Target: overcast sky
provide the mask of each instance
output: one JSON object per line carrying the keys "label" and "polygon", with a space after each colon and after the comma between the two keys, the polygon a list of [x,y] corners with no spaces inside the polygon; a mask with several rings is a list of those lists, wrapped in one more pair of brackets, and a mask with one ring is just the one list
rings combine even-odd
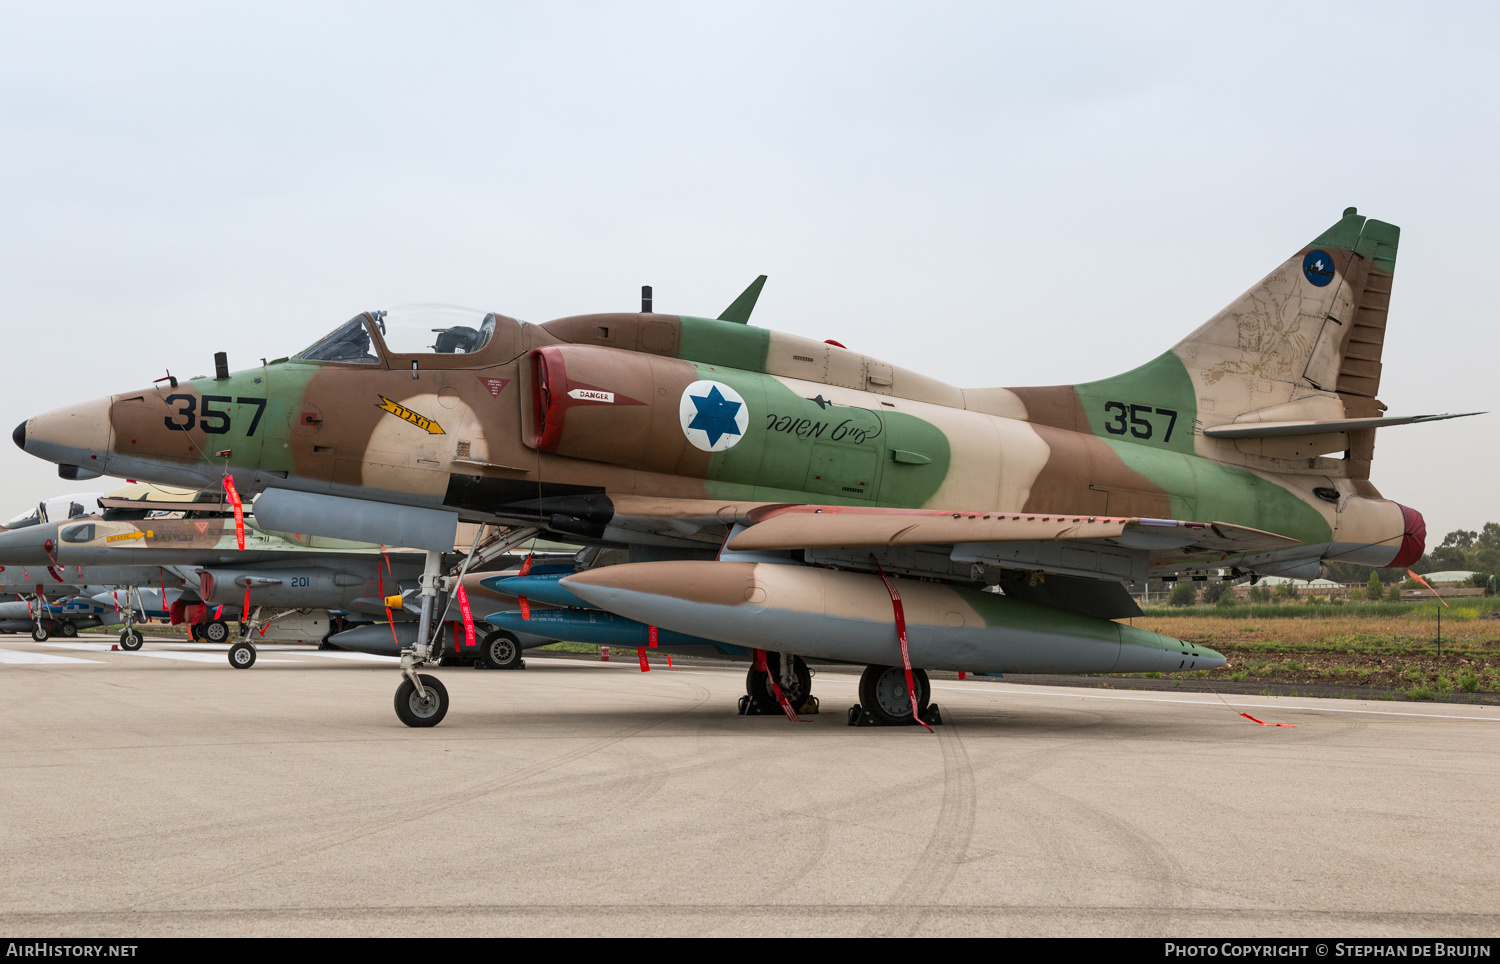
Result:
{"label": "overcast sky", "polygon": [[[1496,4],[974,4],[407,4],[84,5],[0,4],[0,304],[10,357],[0,395],[0,427],[74,401],[138,387],[163,373],[206,374],[218,349],[238,368],[298,350],[358,310],[412,300],[465,304],[537,322],[588,311],[637,310],[640,284],[654,284],[659,311],[717,315],[757,273],[769,274],[755,323],[846,345],[966,386],[1072,383],[1114,374],[1156,356],[1339,218],[1346,205],[1403,228],[1380,395],[1394,415],[1497,408],[1497,11]],[[1436,534],[1500,518],[1495,416],[1382,431],[1372,477],[1384,494],[1422,510]],[[53,467],[6,445],[0,476],[0,517],[48,495],[109,485],[58,481]]]}

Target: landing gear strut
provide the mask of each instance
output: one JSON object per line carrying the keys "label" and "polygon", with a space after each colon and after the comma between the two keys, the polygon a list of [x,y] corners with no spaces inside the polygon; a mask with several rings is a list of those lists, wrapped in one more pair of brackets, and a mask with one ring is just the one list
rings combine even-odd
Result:
{"label": "landing gear strut", "polygon": [[[848,723],[852,726],[889,726],[916,725],[919,720],[913,719],[910,694],[907,688],[905,670],[899,666],[870,665],[866,668],[861,677],[859,687],[860,702],[848,710]],[[930,703],[931,686],[925,671],[913,668],[912,673],[919,717],[929,725],[940,725],[942,722],[938,705]]]}
{"label": "landing gear strut", "polygon": [[[443,617],[434,611],[440,589],[451,594],[453,587],[460,585],[471,564],[480,565],[535,536],[539,530],[535,528],[509,530],[502,536],[489,539],[479,548],[486,529],[475,540],[468,556],[453,577],[442,577],[442,553],[433,549],[426,552],[424,570],[419,580],[421,605],[416,642],[401,652],[401,671],[403,679],[395,695],[396,716],[405,724],[414,727],[430,727],[440,722],[447,712],[449,700],[445,687],[436,677],[416,672],[420,667],[434,663],[441,650],[441,642],[433,637],[440,634]],[[436,622],[438,634],[431,632]]]}
{"label": "landing gear strut", "polygon": [[[759,670],[753,664],[746,674],[746,695],[739,700],[739,715],[782,715],[783,711],[771,687],[771,680],[775,681],[788,701],[799,715],[813,715],[819,713],[819,700],[810,694],[812,674],[805,661],[799,656],[768,651],[766,655],[766,671]],[[783,657],[790,655],[789,671],[782,672]]]}

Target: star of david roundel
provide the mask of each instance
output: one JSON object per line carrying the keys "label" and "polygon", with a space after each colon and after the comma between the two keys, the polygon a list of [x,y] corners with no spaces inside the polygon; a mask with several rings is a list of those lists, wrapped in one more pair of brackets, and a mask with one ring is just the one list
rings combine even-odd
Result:
{"label": "star of david roundel", "polygon": [[748,427],[749,417],[748,409],[742,397],[730,387],[720,382],[708,380],[698,380],[689,385],[681,397],[679,412],[682,429],[689,442],[700,450],[715,452],[727,450],[739,442]]}

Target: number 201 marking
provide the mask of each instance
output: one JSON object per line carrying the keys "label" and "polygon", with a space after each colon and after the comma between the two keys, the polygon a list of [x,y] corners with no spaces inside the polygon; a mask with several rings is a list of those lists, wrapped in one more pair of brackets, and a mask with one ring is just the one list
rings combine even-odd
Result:
{"label": "number 201 marking", "polygon": [[231,429],[231,411],[212,408],[215,403],[233,403],[253,406],[255,410],[246,434],[247,438],[253,436],[264,413],[267,403],[266,398],[202,395],[202,412],[198,411],[198,397],[184,392],[166,396],[166,403],[173,408],[173,415],[164,418],[165,427],[174,431],[191,431],[195,428],[200,428],[207,434],[227,434]]}
{"label": "number 201 marking", "polygon": [[1109,434],[1122,436],[1128,433],[1136,438],[1147,440],[1152,439],[1154,428],[1152,422],[1141,415],[1158,414],[1168,416],[1169,420],[1162,441],[1169,442],[1178,416],[1178,411],[1135,404],[1129,404],[1117,401],[1108,401],[1104,407],[1105,412],[1113,415],[1113,421],[1105,424],[1105,429]]}

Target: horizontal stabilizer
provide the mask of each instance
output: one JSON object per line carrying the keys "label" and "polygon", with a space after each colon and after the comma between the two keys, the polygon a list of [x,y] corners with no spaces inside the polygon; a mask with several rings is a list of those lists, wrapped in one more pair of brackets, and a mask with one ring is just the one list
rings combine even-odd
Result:
{"label": "horizontal stabilizer", "polygon": [[1483,411],[1470,413],[1440,414],[1397,417],[1385,417],[1232,423],[1204,429],[1203,433],[1206,437],[1225,439],[1264,438],[1321,435],[1429,422],[1485,414]]}

